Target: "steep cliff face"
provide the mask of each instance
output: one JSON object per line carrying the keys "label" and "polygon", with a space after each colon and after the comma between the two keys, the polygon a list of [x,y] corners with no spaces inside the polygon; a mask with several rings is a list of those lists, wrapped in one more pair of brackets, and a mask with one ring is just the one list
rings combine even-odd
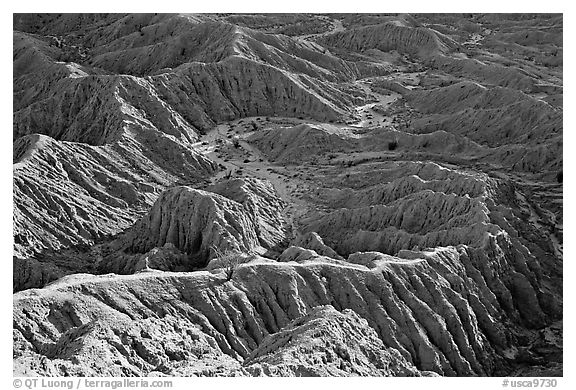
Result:
{"label": "steep cliff face", "polygon": [[145,252],[154,247],[163,245],[168,242],[193,255],[198,255],[202,260],[206,258],[211,244],[239,251],[247,251],[257,245],[257,240],[253,223],[243,211],[240,205],[220,196],[214,195],[187,187],[177,187],[165,193],[159,199],[148,215],[133,228],[134,238],[129,248],[133,251]]}

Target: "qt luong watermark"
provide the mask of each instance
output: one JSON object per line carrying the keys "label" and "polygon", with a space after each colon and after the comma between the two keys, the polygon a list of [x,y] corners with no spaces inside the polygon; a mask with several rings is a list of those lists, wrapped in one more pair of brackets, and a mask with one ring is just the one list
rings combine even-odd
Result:
{"label": "qt luong watermark", "polygon": [[66,389],[70,390],[75,389],[109,389],[132,388],[173,388],[173,381],[164,379],[163,380],[146,378],[100,379],[90,378],[62,379],[48,378],[27,378],[23,379],[14,379],[13,384],[15,388],[36,389],[36,388],[45,389]]}

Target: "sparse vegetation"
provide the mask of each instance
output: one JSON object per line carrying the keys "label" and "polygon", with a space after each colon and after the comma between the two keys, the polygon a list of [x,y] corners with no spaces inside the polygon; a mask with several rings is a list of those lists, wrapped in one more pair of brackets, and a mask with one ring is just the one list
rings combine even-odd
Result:
{"label": "sparse vegetation", "polygon": [[240,258],[238,254],[230,250],[221,251],[220,249],[213,245],[211,248],[219,262],[221,262],[224,266],[226,281],[232,281],[234,274],[240,263]]}

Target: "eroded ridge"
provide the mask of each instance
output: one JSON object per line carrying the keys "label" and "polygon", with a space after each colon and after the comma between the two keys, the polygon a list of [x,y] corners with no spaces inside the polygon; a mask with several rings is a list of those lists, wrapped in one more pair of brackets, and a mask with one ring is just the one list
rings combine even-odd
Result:
{"label": "eroded ridge", "polygon": [[13,163],[14,242],[13,349],[14,375],[73,376],[562,376],[563,322],[563,101],[562,14],[429,14],[423,15],[321,14],[14,14]]}

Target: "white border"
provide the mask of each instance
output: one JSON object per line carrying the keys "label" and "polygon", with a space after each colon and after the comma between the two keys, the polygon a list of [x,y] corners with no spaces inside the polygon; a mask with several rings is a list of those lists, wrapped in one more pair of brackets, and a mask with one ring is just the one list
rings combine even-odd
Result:
{"label": "white border", "polygon": [[[565,168],[564,176],[565,194],[575,194],[576,164],[574,109],[574,44],[576,20],[574,10],[569,1],[519,1],[485,0],[475,3],[459,1],[365,1],[292,0],[280,3],[249,0],[192,2],[160,2],[149,4],[134,1],[100,0],[93,2],[69,1],[43,1],[34,0],[3,4],[3,11],[0,15],[3,32],[0,36],[3,48],[2,75],[2,122],[0,162],[1,187],[0,230],[0,246],[1,260],[7,269],[2,274],[0,300],[2,311],[0,335],[2,362],[1,388],[13,389],[12,364],[12,319],[11,280],[12,270],[12,185],[12,144],[12,80],[8,78],[12,73],[12,41],[10,31],[12,27],[12,13],[21,12],[198,12],[253,13],[257,12],[276,13],[385,13],[400,12],[423,13],[481,12],[485,13],[512,12],[564,13],[564,68],[568,70],[564,75],[564,130]],[[500,378],[363,378],[225,378],[214,379],[202,378],[174,378],[174,389],[188,389],[220,386],[256,389],[292,390],[294,386],[315,387],[353,387],[371,388],[424,386],[428,389],[502,389]],[[564,378],[558,378],[559,389],[576,389],[573,352],[574,348],[574,286],[570,278],[576,272],[574,262],[575,247],[571,239],[576,237],[573,224],[576,208],[569,200],[565,204],[564,227],[564,258],[568,260],[565,264],[564,311]]]}

